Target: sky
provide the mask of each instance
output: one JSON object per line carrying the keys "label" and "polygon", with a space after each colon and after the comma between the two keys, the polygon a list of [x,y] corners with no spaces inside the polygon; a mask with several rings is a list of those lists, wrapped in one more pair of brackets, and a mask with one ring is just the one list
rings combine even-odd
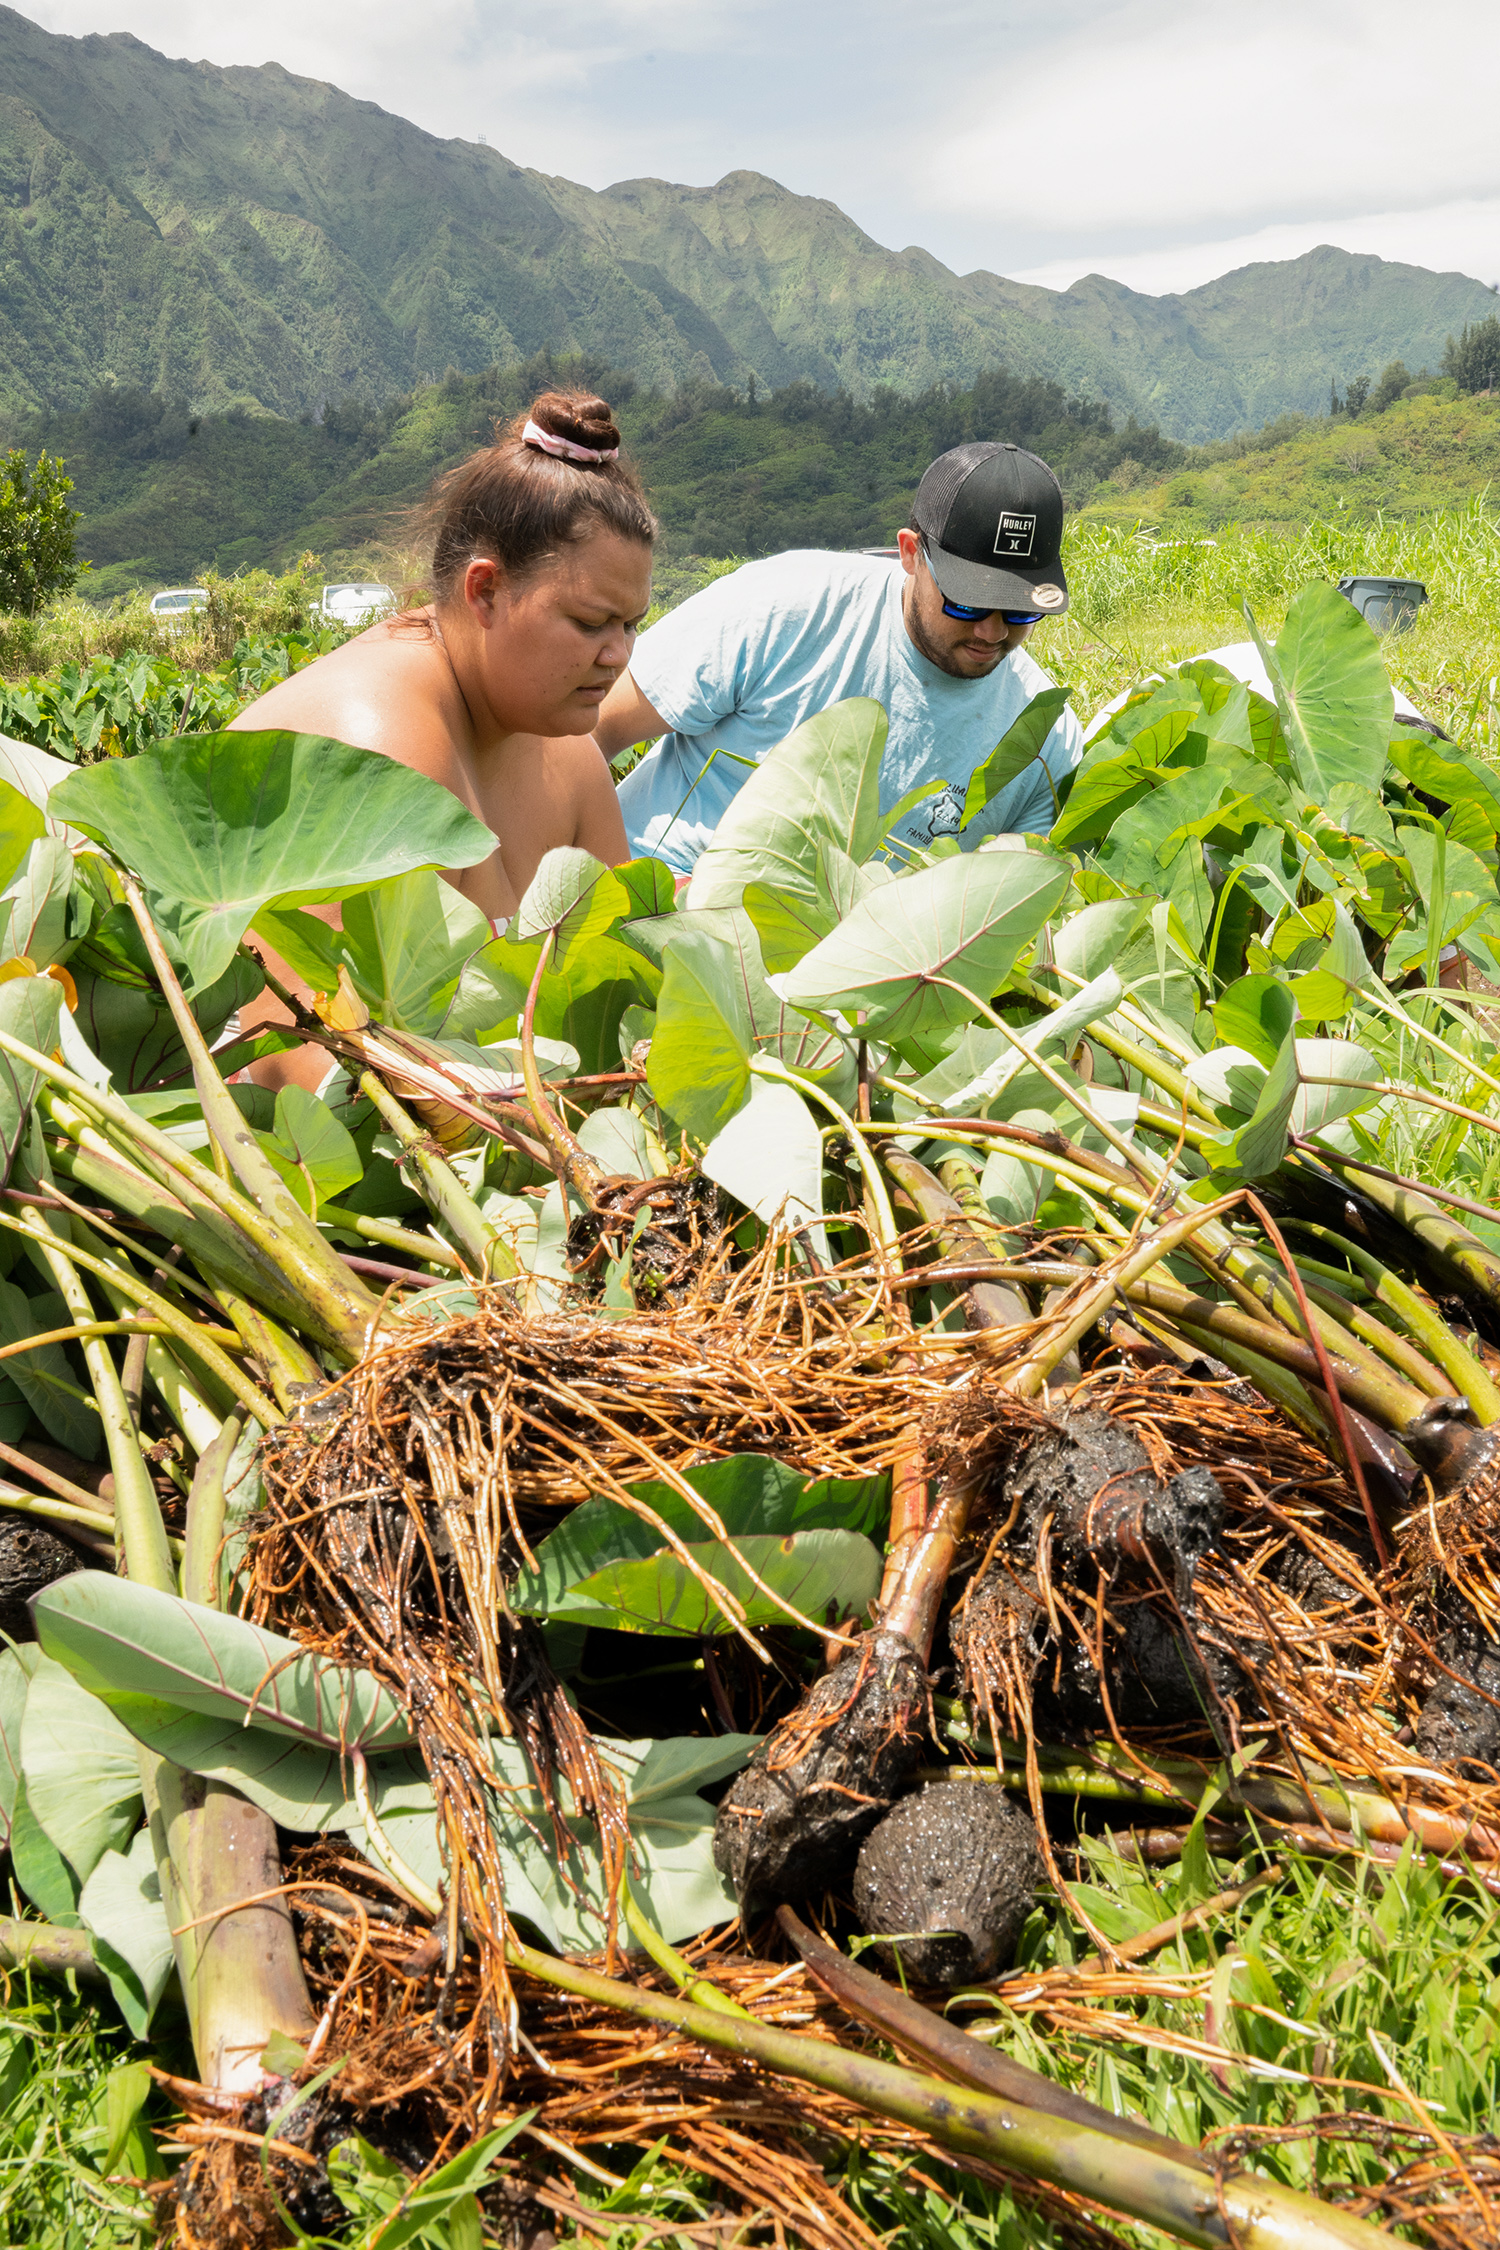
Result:
{"label": "sky", "polygon": [[23,12],[58,33],[128,31],[169,55],[227,64],[276,62],[376,102],[440,136],[487,141],[518,162],[597,187],[641,175],[705,185],[738,168],[766,173],[798,193],[828,197],[886,246],[920,245],[960,272],[979,267],[1058,289],[1093,271],[1152,294],[1188,289],[1254,260],[1290,258],[1321,243],[1500,282],[1500,11],[1491,0],[1139,0],[922,0],[598,0],[594,9],[519,7],[506,0],[268,0],[234,11],[217,0],[22,0]]}

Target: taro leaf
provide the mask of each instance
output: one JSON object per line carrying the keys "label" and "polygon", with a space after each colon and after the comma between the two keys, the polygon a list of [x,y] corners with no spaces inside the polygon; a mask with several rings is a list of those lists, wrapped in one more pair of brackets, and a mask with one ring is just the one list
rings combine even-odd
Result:
{"label": "taro leaf", "polygon": [[1346,1041],[1313,1039],[1297,1040],[1286,1035],[1268,1071],[1244,1050],[1220,1049],[1190,1066],[1186,1074],[1215,1103],[1246,1109],[1254,1100],[1248,1120],[1224,1142],[1208,1144],[1204,1152],[1220,1168],[1254,1180],[1273,1172],[1286,1151],[1288,1133],[1312,1134],[1338,1119],[1368,1106],[1377,1098],[1351,1081],[1371,1080],[1379,1074],[1375,1059],[1363,1048]]}
{"label": "taro leaf", "polygon": [[[837,1530],[814,1530],[780,1537],[746,1536],[734,1542],[691,1542],[686,1550],[697,1565],[744,1606],[745,1621],[752,1626],[787,1623],[788,1606],[817,1622],[829,1612],[862,1614],[878,1592],[882,1559],[874,1544],[859,1535]],[[725,1634],[735,1629],[734,1621],[675,1554],[667,1550],[646,1559],[614,1561],[566,1589],[549,1614],[636,1632],[685,1636]],[[749,1578],[741,1556],[771,1591],[762,1593]]]}
{"label": "taro leaf", "polygon": [[840,920],[874,890],[896,879],[895,869],[879,859],[861,865],[839,846],[825,840],[819,846],[816,876],[818,895],[836,920]]}
{"label": "taro leaf", "polygon": [[[69,962],[78,994],[76,1020],[85,1039],[112,1076],[115,1092],[130,1094],[153,1090],[172,1080],[191,1084],[190,1065],[167,1004],[151,981],[101,973],[92,964],[94,955],[82,960],[76,953]],[[231,1015],[257,996],[265,981],[253,963],[237,954],[224,975],[192,999],[192,1012],[211,1045],[220,1037]]]}
{"label": "taro leaf", "polygon": [[[56,1046],[59,1015],[63,997],[61,986],[49,976],[14,977],[0,984],[0,1031],[41,1053],[49,1055]],[[0,1052],[0,1177],[6,1181],[25,1130],[38,1083],[37,1073],[5,1052]]]}
{"label": "taro leaf", "polygon": [[[1289,1120],[1292,1132],[1313,1135],[1337,1120],[1372,1105],[1378,1098],[1350,1082],[1377,1079],[1381,1074],[1374,1058],[1364,1047],[1344,1040],[1298,1039],[1295,1046],[1300,1083]],[[1335,1081],[1329,1084],[1316,1083],[1323,1079]]]}
{"label": "taro leaf", "polygon": [[468,963],[493,941],[493,926],[481,910],[432,870],[424,869],[346,899],[342,913],[342,951],[357,991],[378,1021],[419,1034],[439,1033]]}
{"label": "taro leaf", "polygon": [[1068,865],[1047,853],[989,851],[958,856],[899,880],[869,897],[793,969],[778,979],[775,989],[794,1006],[810,1010],[868,1010],[867,1027],[879,1037],[893,1041],[961,1022],[977,1013],[973,1001],[933,980],[949,977],[985,1003],[1009,973],[1021,946],[1034,936],[1065,894],[1071,876]]}
{"label": "taro leaf", "polygon": [[[103,1700],[134,1740],[187,1770],[237,1788],[282,1827],[311,1834],[345,1824],[353,1817],[352,1778],[337,1749],[289,1741],[285,1735],[231,1716],[186,1711],[156,1696],[114,1693]],[[381,1757],[370,1759],[371,1776],[384,1769]]]}
{"label": "taro leaf", "polygon": [[856,696],[812,717],[762,760],[738,792],[694,868],[687,903],[693,909],[739,905],[747,883],[765,882],[797,900],[815,901],[818,845],[830,841],[861,864],[875,852],[880,838],[880,772],[888,728],[886,714],[875,700]]}
{"label": "taro leaf", "polygon": [[334,900],[419,867],[465,868],[491,856],[497,840],[444,786],[380,755],[314,735],[247,731],[184,738],[76,772],[54,792],[52,811],[110,848],[148,884],[156,919],[187,960],[193,989],[200,990],[223,975],[240,940],[262,907]]}
{"label": "taro leaf", "polygon": [[[611,1742],[605,1755],[627,1771],[628,1799],[633,1808],[661,1798],[673,1798],[699,1790],[739,1770],[758,1747],[759,1736],[730,1734],[717,1737],[670,1738],[626,1745]],[[625,1754],[639,1757],[631,1773]]]}
{"label": "taro leaf", "polygon": [[29,958],[39,971],[66,957],[72,948],[68,941],[68,901],[74,878],[74,859],[66,843],[47,835],[32,845],[19,872],[0,904],[0,961],[21,957]]}
{"label": "taro leaf", "polygon": [[78,1918],[93,1937],[96,1955],[129,2027],[138,2040],[146,2038],[155,2009],[175,1967],[173,1941],[161,1891],[150,1831],[142,1827],[123,1851],[112,1847],[103,1854],[85,1882],[78,1904]]}
{"label": "taro leaf", "polygon": [[1306,798],[1326,803],[1335,784],[1349,781],[1377,791],[1385,771],[1392,731],[1393,695],[1374,631],[1351,603],[1327,583],[1314,581],[1303,588],[1291,604],[1275,648],[1268,647],[1247,607],[1246,614],[1272,683],[1292,766]]}
{"label": "taro leaf", "polygon": [[556,847],[545,853],[518,909],[513,926],[514,940],[523,943],[554,932],[553,961],[564,962],[572,948],[598,937],[632,910],[628,891],[598,859],[579,847]]}
{"label": "taro leaf", "polygon": [[[1071,1048],[1090,1024],[1113,1013],[1124,997],[1124,987],[1115,969],[1109,966],[1080,990],[1070,992],[1052,1009],[1019,1034],[1024,1052],[1017,1049],[1001,1032],[975,1025],[968,1040],[922,1082],[921,1091],[951,1113],[968,1113],[991,1102],[1002,1089],[1029,1067],[1028,1056],[1046,1055],[1053,1047]],[[952,1084],[958,1056],[974,1057],[985,1057],[977,1070]]]}
{"label": "taro leaf", "polygon": [[386,1689],[367,1671],[341,1667],[299,1651],[297,1644],[236,1618],[100,1572],[85,1571],[56,1582],[33,1598],[32,1613],[41,1645],[93,1693],[158,1695],[189,1711],[228,1716],[304,1742],[337,1749],[343,1743],[375,1750],[409,1740],[409,1727]]}
{"label": "taro leaf", "polygon": [[773,974],[792,967],[838,923],[839,915],[819,897],[806,898],[779,889],[768,883],[756,882],[746,885],[742,902],[756,929],[765,968]]}
{"label": "taro leaf", "polygon": [[739,952],[707,931],[689,927],[674,938],[666,953],[657,1019],[647,1064],[649,1090],[673,1124],[701,1142],[709,1142],[745,1102],[750,1082],[749,1059],[755,1038],[751,1001]]}
{"label": "taro leaf", "polygon": [[1398,729],[1389,746],[1390,764],[1411,785],[1444,806],[1478,805],[1491,831],[1500,833],[1500,776],[1483,761],[1450,743],[1439,741],[1423,731]]}
{"label": "taro leaf", "polygon": [[[824,1528],[875,1534],[883,1528],[889,1509],[889,1476],[884,1474],[858,1479],[813,1479],[768,1455],[744,1454],[691,1467],[684,1480],[718,1519],[730,1540],[749,1535],[777,1535]],[[523,1571],[514,1583],[512,1605],[528,1613],[547,1615],[570,1586],[612,1561],[651,1558],[662,1551],[662,1532],[624,1504],[599,1496],[579,1504],[535,1550],[536,1572]],[[630,1490],[687,1544],[717,1536],[712,1526],[677,1489],[654,1480],[632,1484]]]}
{"label": "taro leaf", "polygon": [[[1033,1221],[1052,1178],[1040,1165],[1023,1162],[999,1143],[988,1155],[980,1179],[980,1193],[993,1215],[1005,1225],[1028,1225]],[[1043,1110],[1018,1111],[1011,1121],[1044,1132],[1054,1129],[1054,1118]]]}
{"label": "taro leaf", "polygon": [[1164,713],[1151,728],[1141,729],[1123,749],[1111,738],[1088,753],[1075,774],[1065,807],[1051,831],[1054,848],[1063,849],[1104,836],[1124,811],[1148,795],[1161,770],[1188,770],[1178,755],[1192,727],[1192,712],[1175,706]]}
{"label": "taro leaf", "polygon": [[9,886],[24,863],[33,842],[47,832],[47,825],[41,809],[10,782],[0,777],[0,889]]}
{"label": "taro leaf", "polygon": [[1104,899],[1086,906],[1054,930],[1051,955],[1057,967],[1089,980],[1117,962],[1124,947],[1136,936],[1149,911],[1150,901],[1145,898]]}
{"label": "taro leaf", "polygon": [[1346,908],[1336,900],[1333,904],[1334,927],[1329,946],[1314,969],[1293,981],[1290,992],[1306,1021],[1331,1021],[1343,1019],[1365,988],[1378,982],[1368,963],[1358,930]]}
{"label": "taro leaf", "polygon": [[1229,987],[1211,1011],[1219,1040],[1224,1046],[1248,1053],[1269,1070],[1295,1020],[1296,1008],[1288,985],[1274,976],[1260,974],[1243,977]]}
{"label": "taro leaf", "polygon": [[70,1866],[42,1828],[31,1810],[23,1780],[17,1791],[12,1810],[9,1842],[12,1873],[17,1884],[46,1920],[61,1927],[76,1928],[79,1885]]}
{"label": "taro leaf", "polygon": [[659,1139],[635,1111],[618,1107],[606,1107],[591,1112],[583,1121],[577,1134],[581,1146],[611,1172],[641,1179],[663,1177],[672,1169]]}
{"label": "taro leaf", "polygon": [[[604,1754],[620,1775],[629,1808],[632,1889],[655,1925],[672,1944],[733,1917],[736,1902],[712,1862],[714,1808],[693,1790],[743,1766],[756,1744],[755,1737],[727,1736],[707,1739],[609,1742]],[[604,1941],[607,1912],[606,1886],[593,1823],[573,1816],[565,1824],[574,1842],[559,1866],[553,1828],[518,1745],[496,1740],[490,1747],[505,1788],[492,1799],[492,1818],[505,1864],[507,1910],[531,1923],[551,1947],[584,1952],[597,1949]],[[375,1799],[381,1826],[394,1849],[416,1873],[437,1889],[446,1882],[430,1780],[409,1752],[409,1771],[402,1777],[393,1758]],[[367,1849],[364,1831],[352,1822],[348,1833],[361,1850]]]}
{"label": "taro leaf", "polygon": [[320,1203],[333,1200],[363,1177],[364,1166],[352,1137],[325,1103],[306,1089],[292,1083],[276,1093],[273,1133],[257,1136],[262,1149],[303,1209],[315,1214]]}
{"label": "taro leaf", "polygon": [[[82,1387],[61,1343],[51,1343],[19,1353],[2,1363],[37,1419],[56,1442],[85,1460],[94,1461],[100,1450],[100,1422],[95,1408],[76,1394]],[[0,1340],[9,1345],[72,1323],[72,1316],[60,1294],[50,1292],[29,1299],[13,1282],[0,1281]]]}
{"label": "taro leaf", "polygon": [[828,1252],[823,1229],[823,1154],[820,1130],[805,1101],[790,1087],[778,1081],[756,1079],[751,1084],[748,1102],[722,1127],[705,1149],[700,1160],[701,1171],[767,1224],[778,1223],[795,1230],[810,1228],[819,1255],[827,1262]]}
{"label": "taro leaf", "polygon": [[31,1678],[21,1729],[22,1762],[28,1800],[37,1822],[83,1883],[105,1850],[122,1847],[137,1823],[141,1808],[141,1775],[134,1741],[100,1699],[80,1686],[62,1664],[43,1658]]}
{"label": "taro leaf", "polygon": [[959,826],[964,829],[1012,781],[1040,755],[1045,742],[1062,715],[1072,692],[1068,687],[1055,686],[1042,691],[1029,702],[988,757],[970,776]]}
{"label": "taro leaf", "polygon": [[1387,981],[1423,959],[1428,949],[1428,931],[1435,919],[1438,926],[1438,946],[1451,942],[1497,904],[1495,877],[1482,859],[1454,839],[1444,838],[1440,878],[1435,837],[1431,829],[1414,823],[1402,826],[1398,837],[1422,902],[1423,915],[1411,917],[1392,939],[1385,958],[1384,971]]}
{"label": "taro leaf", "polygon": [[626,912],[629,918],[651,918],[673,914],[676,903],[676,878],[670,866],[658,858],[648,856],[626,862],[612,869],[615,878],[625,889],[629,902]]}
{"label": "taro leaf", "polygon": [[5,1648],[0,1655],[0,1849],[8,1839],[10,1822],[22,1776],[21,1727],[30,1680],[42,1657],[34,1642]]}

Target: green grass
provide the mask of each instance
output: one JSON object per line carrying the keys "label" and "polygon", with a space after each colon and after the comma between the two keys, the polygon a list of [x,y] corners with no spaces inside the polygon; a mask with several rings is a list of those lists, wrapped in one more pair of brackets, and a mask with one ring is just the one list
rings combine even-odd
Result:
{"label": "green grass", "polygon": [[1241,605],[1248,600],[1263,630],[1273,637],[1295,592],[1312,580],[1364,575],[1417,579],[1430,595],[1409,632],[1387,636],[1383,650],[1394,682],[1463,745],[1487,756],[1500,752],[1500,517],[1478,496],[1463,507],[1409,518],[1378,515],[1366,522],[1321,519],[1294,535],[1242,524],[1225,525],[1214,535],[1178,536],[1081,517],[1069,519],[1064,555],[1072,603],[1065,619],[1036,629],[1030,645],[1039,662],[1075,688],[1074,706],[1085,716],[1143,672],[1250,636]]}
{"label": "green grass", "polygon": [[74,1997],[62,1986],[15,1976],[0,2010],[0,2250],[122,2250],[152,2241],[155,2230],[155,2199],[148,2193],[144,2175],[165,2176],[146,2121],[164,2122],[169,2105],[152,2091],[137,2047],[107,2002]]}

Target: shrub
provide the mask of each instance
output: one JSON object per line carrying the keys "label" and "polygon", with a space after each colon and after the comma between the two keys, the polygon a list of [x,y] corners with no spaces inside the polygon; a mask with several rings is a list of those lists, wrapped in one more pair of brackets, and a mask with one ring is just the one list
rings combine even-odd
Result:
{"label": "shrub", "polygon": [[69,591],[85,566],[76,560],[76,530],[81,515],[67,504],[73,485],[61,462],[42,452],[32,468],[21,450],[13,449],[0,458],[0,606],[31,617],[48,597]]}

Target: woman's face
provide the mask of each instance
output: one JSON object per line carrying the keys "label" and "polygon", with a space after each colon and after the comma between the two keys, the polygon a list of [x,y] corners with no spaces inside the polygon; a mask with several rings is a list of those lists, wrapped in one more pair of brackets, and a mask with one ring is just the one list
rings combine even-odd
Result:
{"label": "woman's face", "polygon": [[485,702],[505,732],[560,736],[590,733],[605,696],[627,667],[639,625],[649,605],[652,555],[644,544],[601,529],[512,587],[493,561],[476,559],[467,566],[462,593],[470,621],[478,628],[477,658]]}

